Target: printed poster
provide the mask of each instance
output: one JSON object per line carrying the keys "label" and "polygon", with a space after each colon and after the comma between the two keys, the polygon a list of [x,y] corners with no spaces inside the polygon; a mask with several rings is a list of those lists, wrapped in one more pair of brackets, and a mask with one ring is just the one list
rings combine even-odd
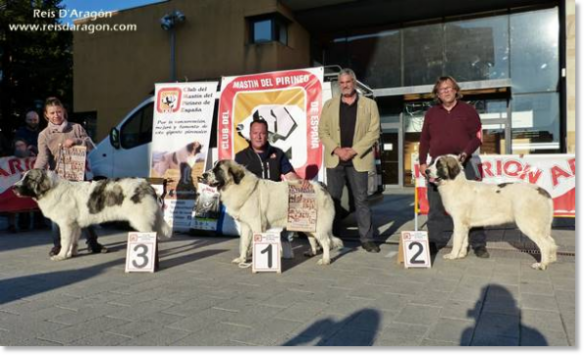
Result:
{"label": "printed poster", "polygon": [[57,158],[56,169],[58,176],[66,180],[73,181],[84,181],[84,177],[86,168],[86,156],[87,148],[81,144],[68,149],[62,148],[60,153],[60,157]]}
{"label": "printed poster", "polygon": [[289,184],[289,201],[288,212],[287,231],[312,232],[316,231],[317,216],[316,193],[312,187],[305,189],[301,188],[301,184]]}
{"label": "printed poster", "polygon": [[231,159],[240,151],[248,147],[250,124],[256,116],[267,121],[269,133],[269,143],[285,152],[298,175],[302,178],[311,179],[315,177],[322,165],[322,149],[318,134],[318,125],[322,107],[323,67],[293,70],[223,78],[218,115],[218,159]]}
{"label": "printed poster", "polygon": [[153,134],[152,149],[150,161],[150,177],[167,179],[165,203],[165,219],[176,231],[188,231],[195,228],[194,215],[194,210],[196,206],[197,186],[198,179],[204,171],[208,153],[216,93],[218,82],[194,82],[192,83],[164,83],[155,85],[155,106],[153,122]]}

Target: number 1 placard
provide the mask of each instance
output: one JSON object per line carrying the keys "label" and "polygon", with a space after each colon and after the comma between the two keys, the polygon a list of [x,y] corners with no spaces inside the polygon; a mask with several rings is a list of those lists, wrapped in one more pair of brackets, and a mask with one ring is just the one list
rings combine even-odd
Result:
{"label": "number 1 placard", "polygon": [[156,246],[157,242],[156,237],[156,232],[146,232],[142,233],[136,232],[129,232],[128,237],[126,267],[125,272],[154,272],[156,263]]}
{"label": "number 1 placard", "polygon": [[274,272],[281,273],[280,237],[280,233],[274,232],[268,232],[264,233],[253,233],[253,260],[252,271],[253,273],[260,272]]}
{"label": "number 1 placard", "polygon": [[425,231],[401,231],[401,236],[404,259],[404,268],[431,268],[431,262],[427,232]]}

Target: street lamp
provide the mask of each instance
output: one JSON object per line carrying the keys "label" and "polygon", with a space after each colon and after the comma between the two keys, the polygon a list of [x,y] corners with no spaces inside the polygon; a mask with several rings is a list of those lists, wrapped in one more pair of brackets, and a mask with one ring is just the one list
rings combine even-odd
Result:
{"label": "street lamp", "polygon": [[185,21],[186,17],[183,13],[177,10],[175,10],[168,14],[167,14],[160,19],[161,27],[166,31],[170,31],[171,55],[171,81],[175,81],[176,77],[175,58],[175,27]]}

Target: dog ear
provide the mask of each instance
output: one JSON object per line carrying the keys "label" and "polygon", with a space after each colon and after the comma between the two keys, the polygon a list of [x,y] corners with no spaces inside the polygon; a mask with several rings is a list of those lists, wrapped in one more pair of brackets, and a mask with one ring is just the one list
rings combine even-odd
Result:
{"label": "dog ear", "polygon": [[452,180],[456,178],[460,173],[461,172],[461,168],[459,162],[455,159],[450,157],[448,163],[447,162],[448,172],[449,178]]}
{"label": "dog ear", "polygon": [[233,178],[235,184],[239,184],[243,178],[244,178],[245,174],[242,170],[234,169],[231,167],[230,166],[229,172]]}

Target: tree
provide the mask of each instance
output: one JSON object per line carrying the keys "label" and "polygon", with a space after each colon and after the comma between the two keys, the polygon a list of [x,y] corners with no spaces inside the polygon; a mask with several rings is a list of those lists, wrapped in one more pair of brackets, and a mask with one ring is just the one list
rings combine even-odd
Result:
{"label": "tree", "polygon": [[[50,96],[58,96],[66,106],[71,107],[72,99],[72,85],[73,79],[72,34],[70,30],[48,29],[41,26],[59,24],[59,10],[64,8],[60,0],[0,0],[0,127],[4,133],[12,133],[14,129],[23,124],[23,116],[27,110],[35,109],[42,112],[42,105],[45,99]],[[36,17],[34,10],[40,10]],[[25,29],[22,25],[31,26]],[[40,13],[49,15],[43,17]],[[38,26],[35,30],[32,26]]]}

